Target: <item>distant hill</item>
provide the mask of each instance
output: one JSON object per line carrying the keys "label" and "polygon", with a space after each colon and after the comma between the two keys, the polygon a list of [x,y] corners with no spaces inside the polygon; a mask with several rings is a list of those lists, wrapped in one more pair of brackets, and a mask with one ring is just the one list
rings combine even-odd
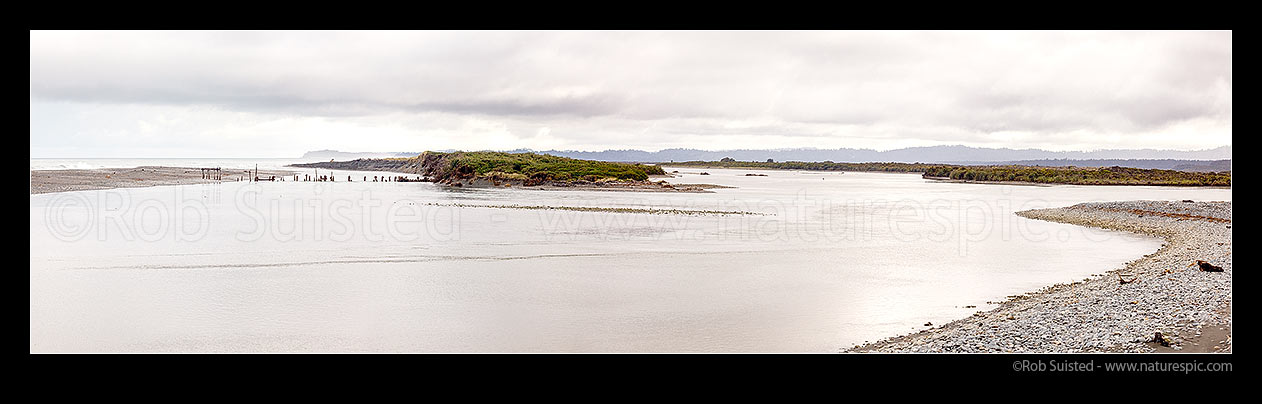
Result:
{"label": "distant hill", "polygon": [[[1217,160],[1191,160],[1169,159],[1142,159],[1110,160],[1102,159],[1080,160],[1057,159],[1055,160],[1026,160],[1010,161],[999,163],[984,163],[988,164],[1003,164],[1033,166],[1060,167],[1070,166],[1077,167],[1110,167],[1115,166],[1148,169],[1157,169],[1193,172],[1213,172],[1232,171],[1231,159]],[[970,165],[979,165],[969,162],[962,162],[959,164]]]}
{"label": "distant hill", "polygon": [[[976,165],[1025,162],[1044,162],[1049,165],[1104,166],[1121,166],[1143,168],[1181,169],[1174,166],[1183,166],[1185,171],[1222,171],[1211,167],[1229,167],[1233,148],[1226,146],[1206,150],[1188,151],[1144,149],[1134,150],[1129,149],[1061,152],[1031,149],[983,148],[954,145],[904,148],[886,151],[867,149],[821,149],[807,148],[785,149],[736,149],[732,150],[666,149],[654,152],[630,149],[595,151],[553,150],[538,151],[529,149],[506,150],[512,153],[531,152],[579,159],[618,162],[638,162],[653,163],[691,161],[716,161],[726,158],[742,161],[773,161],[834,162],[884,162],[956,164]],[[393,152],[385,153],[351,153],[328,150],[307,152],[302,158],[314,160],[399,157],[413,157],[420,153]],[[1116,164],[1102,163],[1107,160],[1124,162]]]}

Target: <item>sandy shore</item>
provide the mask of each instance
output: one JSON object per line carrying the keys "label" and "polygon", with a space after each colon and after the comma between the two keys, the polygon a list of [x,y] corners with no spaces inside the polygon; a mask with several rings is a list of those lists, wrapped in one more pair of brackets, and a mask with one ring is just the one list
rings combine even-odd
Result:
{"label": "sandy shore", "polygon": [[[88,190],[95,190],[189,184],[212,183],[216,181],[204,179],[199,168],[144,166],[133,168],[76,169],[66,170],[30,170],[30,194],[36,194]],[[222,174],[223,181],[247,180],[250,176],[243,170],[229,170],[225,169]],[[259,177],[274,176],[281,177],[294,175],[293,171],[279,170],[258,170]]]}
{"label": "sandy shore", "polygon": [[[986,181],[966,180],[952,179],[948,177],[929,177],[921,176],[925,179],[939,182],[950,183],[979,184],[1009,185],[1022,186],[1035,186],[1048,187],[1062,185],[1069,185],[1071,184],[1039,183],[1019,181]],[[1091,185],[1094,186],[1105,186],[1103,185]]]}
{"label": "sandy shore", "polygon": [[650,180],[642,181],[621,181],[599,182],[576,181],[570,182],[550,181],[542,184],[526,186],[519,180],[495,180],[482,178],[437,182],[447,186],[470,188],[510,188],[547,191],[552,190],[610,191],[633,192],[673,192],[696,193],[711,193],[710,189],[729,188],[735,187],[711,184],[674,184],[666,182],[660,178],[673,178],[669,176],[652,176],[659,181]]}
{"label": "sandy shore", "polygon": [[[1074,283],[1053,285],[1036,292],[1012,297],[997,308],[923,331],[850,348],[849,352],[1231,352],[1231,304],[1232,255],[1231,202],[1132,201],[1078,204],[1070,207],[1016,212],[1022,217],[1154,235],[1167,241],[1158,251],[1131,262],[1124,267]],[[1221,267],[1224,272],[1205,272],[1192,264],[1200,259]],[[1172,338],[1169,348],[1151,341],[1157,331]],[[1132,282],[1122,284],[1118,276]]]}
{"label": "sandy shore", "polygon": [[695,193],[712,193],[711,189],[734,188],[736,187],[708,184],[679,184],[657,183],[647,181],[636,183],[583,184],[579,185],[549,185],[523,188],[527,189],[550,190],[573,190],[596,191],[649,192],[672,192]]}

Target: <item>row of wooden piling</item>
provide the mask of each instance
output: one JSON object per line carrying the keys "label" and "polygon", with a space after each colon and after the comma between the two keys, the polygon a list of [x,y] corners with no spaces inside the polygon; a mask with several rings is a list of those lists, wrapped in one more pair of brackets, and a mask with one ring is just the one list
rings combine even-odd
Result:
{"label": "row of wooden piling", "polygon": [[[240,176],[235,179],[237,181],[244,179],[254,182],[269,181],[267,182],[283,181],[287,180],[284,176],[278,177],[274,175],[264,176],[259,176],[257,165],[254,170],[244,170],[245,176]],[[315,174],[295,174],[292,181],[299,182],[334,182],[336,177],[331,173],[326,175],[319,175],[317,170]],[[372,176],[371,182],[424,182],[425,180],[420,175],[414,178],[400,175],[392,176]],[[213,168],[200,168],[203,180],[223,181],[223,170],[218,167]],[[361,178],[363,182],[369,182],[369,177],[365,175]],[[353,182],[353,176],[348,175],[346,181]]]}
{"label": "row of wooden piling", "polygon": [[[406,176],[372,176],[371,182],[424,182],[423,178],[419,176],[413,178]],[[332,182],[337,181],[333,175],[311,175],[309,174],[300,176],[296,174],[293,180],[305,182]],[[345,182],[353,182],[353,176],[348,175]],[[363,176],[361,181],[366,182],[370,181],[368,176]]]}
{"label": "row of wooden piling", "polygon": [[[315,174],[295,174],[292,181],[299,182],[332,182],[337,181],[331,172],[327,175],[319,175],[317,170]],[[423,177],[417,176],[414,178],[400,175],[392,176],[383,176],[372,176],[371,182],[422,182],[426,181]],[[280,177],[272,175],[264,177],[258,175],[257,164],[254,170],[245,170],[245,179],[255,182],[269,181],[270,182],[287,180],[284,176]],[[202,179],[208,180],[219,181],[223,181],[223,170],[218,167],[213,168],[201,168]],[[369,182],[369,178],[366,175],[362,177],[362,182]],[[353,182],[353,176],[348,175],[346,181]],[[240,181],[244,177],[237,177],[235,181]]]}
{"label": "row of wooden piling", "polygon": [[216,167],[217,168],[201,168],[202,179],[221,181],[222,179],[222,172],[220,168]]}

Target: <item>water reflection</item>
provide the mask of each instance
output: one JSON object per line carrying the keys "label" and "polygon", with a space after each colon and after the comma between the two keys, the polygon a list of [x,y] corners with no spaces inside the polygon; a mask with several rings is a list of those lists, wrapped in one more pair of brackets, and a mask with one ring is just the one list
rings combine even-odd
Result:
{"label": "water reflection", "polygon": [[[676,169],[685,174],[667,181],[736,186],[705,194],[449,188],[426,183],[238,183],[31,195],[31,351],[72,351],[687,352],[825,352],[963,317],[1007,296],[1109,270],[1160,247],[1160,240],[1016,217],[1012,211],[1093,201],[1147,199],[1231,200],[1230,190],[1146,187],[1011,186],[931,182],[906,174],[723,170]],[[746,211],[757,214],[660,214],[650,210]]]}

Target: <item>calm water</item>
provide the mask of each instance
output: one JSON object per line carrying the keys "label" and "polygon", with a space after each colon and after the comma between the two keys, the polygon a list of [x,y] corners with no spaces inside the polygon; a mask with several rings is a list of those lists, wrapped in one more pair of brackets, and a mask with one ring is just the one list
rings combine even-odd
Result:
{"label": "calm water", "polygon": [[[826,352],[964,317],[1004,297],[1106,271],[1159,248],[1160,240],[1016,217],[1012,211],[1093,201],[1148,199],[1231,200],[1231,190],[1148,187],[1017,186],[929,182],[916,175],[736,170],[669,168],[684,173],[670,182],[724,184],[738,187],[705,194],[453,189],[422,183],[233,183],[31,195],[30,351],[43,351],[608,352]],[[663,208],[755,212],[763,215],[676,215],[475,207],[512,204],[538,206]]]}

